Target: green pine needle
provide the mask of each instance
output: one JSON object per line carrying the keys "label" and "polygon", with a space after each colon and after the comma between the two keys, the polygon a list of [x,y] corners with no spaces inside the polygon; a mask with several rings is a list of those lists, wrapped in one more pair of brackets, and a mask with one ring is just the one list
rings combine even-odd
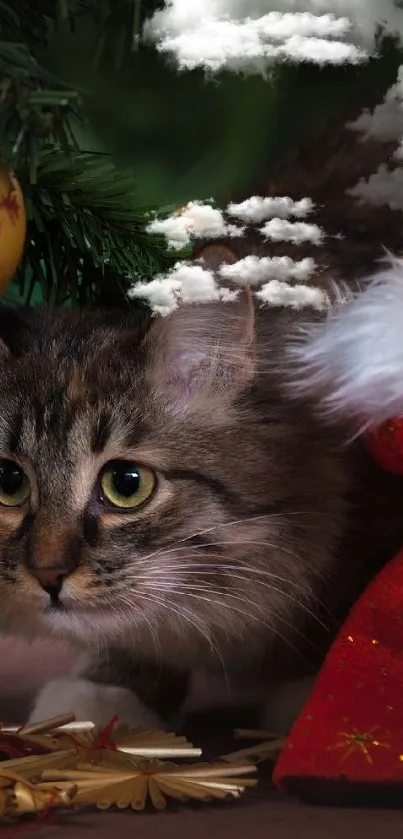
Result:
{"label": "green pine needle", "polygon": [[106,156],[71,151],[67,153],[61,149],[43,151],[39,157],[36,185],[30,185],[28,174],[21,181],[26,200],[29,223],[29,235],[24,263],[21,270],[28,277],[35,276],[40,283],[45,301],[61,303],[72,298],[77,304],[101,302],[105,279],[114,277],[117,302],[122,302],[128,285],[138,276],[151,279],[154,274],[171,266],[173,260],[162,241],[148,235],[145,230],[151,209],[139,205],[131,174],[117,171]]}

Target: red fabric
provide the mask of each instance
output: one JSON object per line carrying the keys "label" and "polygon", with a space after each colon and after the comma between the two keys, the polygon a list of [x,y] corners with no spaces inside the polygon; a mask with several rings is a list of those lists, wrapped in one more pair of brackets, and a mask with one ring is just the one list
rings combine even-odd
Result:
{"label": "red fabric", "polygon": [[403,475],[403,418],[394,418],[383,423],[375,428],[370,430],[366,437],[368,447],[372,455],[379,465],[388,471],[399,475]]}
{"label": "red fabric", "polygon": [[401,784],[401,796],[403,805],[403,549],[372,582],[356,604],[334,643],[323,666],[312,694],[291,732],[275,768],[274,781],[282,790],[298,791],[297,779],[319,779],[323,785],[323,781],[347,781],[356,784]]}

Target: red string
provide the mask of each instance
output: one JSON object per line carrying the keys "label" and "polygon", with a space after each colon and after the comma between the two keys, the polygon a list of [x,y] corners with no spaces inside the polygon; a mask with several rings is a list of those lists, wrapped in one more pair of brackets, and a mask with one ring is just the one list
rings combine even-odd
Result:
{"label": "red string", "polygon": [[37,815],[34,821],[27,823],[20,823],[13,825],[4,831],[1,832],[1,837],[14,836],[22,833],[27,830],[34,831],[48,825],[53,822],[52,814],[51,811],[56,800],[58,799],[59,793],[57,789],[49,792],[49,800],[43,811]]}
{"label": "red string", "polygon": [[[78,741],[75,737],[69,734],[61,732],[54,737],[66,738],[73,742],[77,752],[81,751],[90,752],[102,749],[107,749],[116,750],[118,746],[111,740],[113,729],[118,720],[118,716],[113,716],[105,728],[100,731],[96,740],[89,746],[84,745]],[[28,824],[16,824],[1,833],[1,838],[10,837],[28,830],[37,830],[48,824],[52,821],[52,808],[59,794],[56,788],[53,792],[49,790],[49,801],[43,811],[39,813],[34,821]],[[17,750],[10,746],[4,747],[0,742],[0,749],[11,753],[14,752],[19,756],[23,756]]]}
{"label": "red string", "polygon": [[113,729],[118,720],[118,716],[116,714],[105,727],[105,728],[99,731],[97,739],[89,746],[81,743],[71,734],[60,732],[54,736],[58,738],[65,738],[71,741],[74,745],[77,752],[91,752],[106,749],[117,751],[117,747],[112,738]]}
{"label": "red string", "polygon": [[7,753],[10,757],[14,757],[19,758],[28,756],[24,751],[8,744],[4,743],[0,739],[0,752]]}
{"label": "red string", "polygon": [[111,738],[114,726],[115,726],[118,720],[118,716],[115,714],[105,728],[99,732],[98,738],[92,747],[94,749],[110,749],[115,750],[117,749],[116,745]]}

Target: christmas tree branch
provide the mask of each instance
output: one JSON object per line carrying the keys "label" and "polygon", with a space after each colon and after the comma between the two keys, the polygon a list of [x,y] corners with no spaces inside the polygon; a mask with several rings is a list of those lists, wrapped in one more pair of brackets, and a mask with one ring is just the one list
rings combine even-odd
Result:
{"label": "christmas tree branch", "polygon": [[36,283],[40,283],[43,299],[48,302],[98,303],[105,297],[107,283],[112,286],[107,295],[109,302],[121,302],[130,279],[137,275],[148,279],[156,272],[166,270],[171,263],[163,240],[148,236],[145,230],[150,208],[141,205],[133,179],[128,173],[119,171],[107,155],[83,152],[75,139],[75,128],[87,122],[85,106],[81,92],[70,89],[38,63],[35,56],[37,46],[46,43],[48,33],[60,15],[99,11],[100,3],[90,2],[56,4],[43,0],[34,5],[23,0],[17,8],[4,0],[0,0],[0,154],[6,166],[15,172],[25,195],[29,222],[26,253],[18,275],[21,290],[29,302]]}
{"label": "christmas tree branch", "polygon": [[121,302],[127,286],[134,275],[150,278],[158,271],[168,267],[172,262],[162,241],[146,235],[145,226],[149,208],[139,205],[131,175],[117,170],[106,155],[50,149],[40,152],[37,170],[37,184],[30,184],[28,172],[21,173],[20,177],[26,198],[30,235],[22,268],[24,277],[36,277],[41,284],[46,301],[61,303],[68,297],[79,303],[98,302],[106,279],[113,280],[117,299]]}
{"label": "christmas tree branch", "polygon": [[66,136],[71,146],[73,138],[68,121],[72,116],[80,120],[80,103],[79,94],[66,88],[39,66],[24,44],[0,40],[0,145],[2,157],[6,165],[18,172],[23,168],[29,167],[31,184],[35,182],[39,150],[54,143],[66,144]]}

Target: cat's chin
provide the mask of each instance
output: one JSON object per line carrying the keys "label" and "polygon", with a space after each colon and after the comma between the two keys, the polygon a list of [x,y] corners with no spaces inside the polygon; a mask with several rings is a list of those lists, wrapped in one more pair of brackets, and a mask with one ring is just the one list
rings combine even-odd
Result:
{"label": "cat's chin", "polygon": [[152,604],[147,609],[147,615],[135,604],[129,605],[116,599],[112,604],[107,601],[89,597],[85,600],[83,597],[77,598],[68,594],[56,603],[52,603],[48,598],[46,602],[36,603],[35,607],[40,613],[41,621],[51,627],[59,628],[69,631],[81,633],[88,630],[95,631],[104,637],[118,636],[129,633],[141,626],[148,625],[152,614]]}
{"label": "cat's chin", "polygon": [[93,638],[95,633],[99,639],[110,638],[123,632],[127,632],[130,625],[133,625],[133,617],[125,619],[122,613],[118,618],[116,614],[110,607],[100,604],[85,604],[81,602],[62,602],[58,604],[47,604],[41,611],[41,621],[50,631],[63,636],[71,636],[82,639]]}

